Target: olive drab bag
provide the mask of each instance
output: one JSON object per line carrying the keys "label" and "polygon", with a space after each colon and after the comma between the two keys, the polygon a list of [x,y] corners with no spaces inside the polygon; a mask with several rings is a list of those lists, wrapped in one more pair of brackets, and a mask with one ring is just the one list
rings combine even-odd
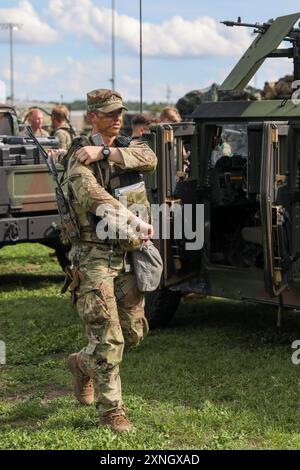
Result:
{"label": "olive drab bag", "polygon": [[148,241],[143,243],[140,249],[132,252],[131,255],[134,272],[135,272],[138,290],[143,293],[150,292],[154,291],[159,286],[163,269],[163,264],[162,259],[158,250],[152,242]]}

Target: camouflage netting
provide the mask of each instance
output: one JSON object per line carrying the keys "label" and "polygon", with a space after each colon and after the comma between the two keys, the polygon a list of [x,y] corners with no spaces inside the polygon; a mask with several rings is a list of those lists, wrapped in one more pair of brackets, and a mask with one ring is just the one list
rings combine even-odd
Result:
{"label": "camouflage netting", "polygon": [[214,83],[207,91],[195,90],[188,93],[177,102],[176,106],[182,116],[187,116],[191,114],[198,105],[204,102],[219,101],[229,101],[236,100],[241,101],[258,100],[262,99],[262,91],[255,88],[249,86],[245,90],[239,91],[219,91],[220,86]]}
{"label": "camouflage netting", "polygon": [[193,90],[178,100],[176,106],[183,118],[186,118],[191,115],[195,108],[200,104],[204,102],[221,101],[252,101],[264,99],[287,99],[291,97],[292,91],[292,87],[293,75],[286,75],[278,80],[277,82],[266,82],[263,90],[262,90],[249,86],[243,90],[231,91],[219,91],[220,86],[214,83],[213,83],[209,89],[205,91],[197,90]]}
{"label": "camouflage netting", "polygon": [[265,82],[264,90],[262,94],[263,98],[268,100],[273,99],[289,99],[293,91],[292,87],[292,83],[294,79],[293,75],[286,75],[278,80],[277,82]]}

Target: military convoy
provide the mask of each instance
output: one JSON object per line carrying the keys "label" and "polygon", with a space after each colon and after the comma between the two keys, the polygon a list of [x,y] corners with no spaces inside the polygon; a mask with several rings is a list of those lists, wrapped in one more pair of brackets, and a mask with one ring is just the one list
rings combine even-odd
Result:
{"label": "military convoy", "polygon": [[[256,301],[277,306],[279,324],[282,307],[300,308],[300,105],[292,99],[279,100],[205,102],[196,107],[189,121],[173,124],[161,124],[153,127],[147,139],[159,158],[156,174],[145,177],[149,197],[152,203],[169,208],[164,216],[171,226],[171,236],[156,240],[165,264],[160,288],[146,296],[146,312],[152,327],[166,325],[176,312],[181,296],[190,293]],[[64,254],[59,235],[59,221],[51,177],[45,165],[41,162],[37,148],[29,141],[20,142],[12,138],[18,134],[17,120],[13,109],[3,105],[0,110],[0,246],[27,241],[41,242]],[[292,27],[300,17],[299,13],[271,20],[261,25],[255,23],[257,37],[222,85],[221,90],[239,90],[245,87],[266,57],[291,57],[294,61],[294,80],[300,80],[300,30]],[[197,227],[197,214],[205,214],[202,225],[204,244],[195,249],[188,248],[191,240],[173,236],[179,212],[185,221],[188,209],[191,231]],[[289,49],[277,49],[283,39],[292,44]],[[226,22],[228,26],[243,25],[240,20],[236,23]]]}

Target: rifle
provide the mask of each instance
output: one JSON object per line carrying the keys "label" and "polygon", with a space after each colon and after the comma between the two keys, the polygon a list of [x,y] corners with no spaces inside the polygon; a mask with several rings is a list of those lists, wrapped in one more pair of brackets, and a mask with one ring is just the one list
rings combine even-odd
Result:
{"label": "rifle", "polygon": [[[19,136],[0,136],[0,142],[7,145],[26,145],[33,144],[32,138],[31,137]],[[43,146],[53,149],[58,149],[58,139],[54,137],[40,137],[36,140]]]}
{"label": "rifle", "polygon": [[80,231],[77,223],[76,218],[74,211],[72,207],[69,203],[64,194],[60,183],[58,179],[58,175],[56,165],[52,157],[47,154],[43,147],[34,135],[30,126],[26,126],[27,133],[36,145],[38,149],[40,154],[43,158],[52,176],[53,181],[56,185],[55,190],[56,199],[59,213],[61,218],[62,227],[68,239],[71,243],[80,239]]}

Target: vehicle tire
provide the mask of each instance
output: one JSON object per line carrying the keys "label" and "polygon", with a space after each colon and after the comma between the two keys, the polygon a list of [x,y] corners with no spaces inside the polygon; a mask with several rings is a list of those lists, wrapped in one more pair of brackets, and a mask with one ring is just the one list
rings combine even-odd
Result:
{"label": "vehicle tire", "polygon": [[178,308],[181,296],[181,292],[173,291],[167,288],[159,289],[159,288],[154,291],[146,294],[145,297],[145,314],[149,324],[150,329],[165,327],[171,320],[175,314]]}

